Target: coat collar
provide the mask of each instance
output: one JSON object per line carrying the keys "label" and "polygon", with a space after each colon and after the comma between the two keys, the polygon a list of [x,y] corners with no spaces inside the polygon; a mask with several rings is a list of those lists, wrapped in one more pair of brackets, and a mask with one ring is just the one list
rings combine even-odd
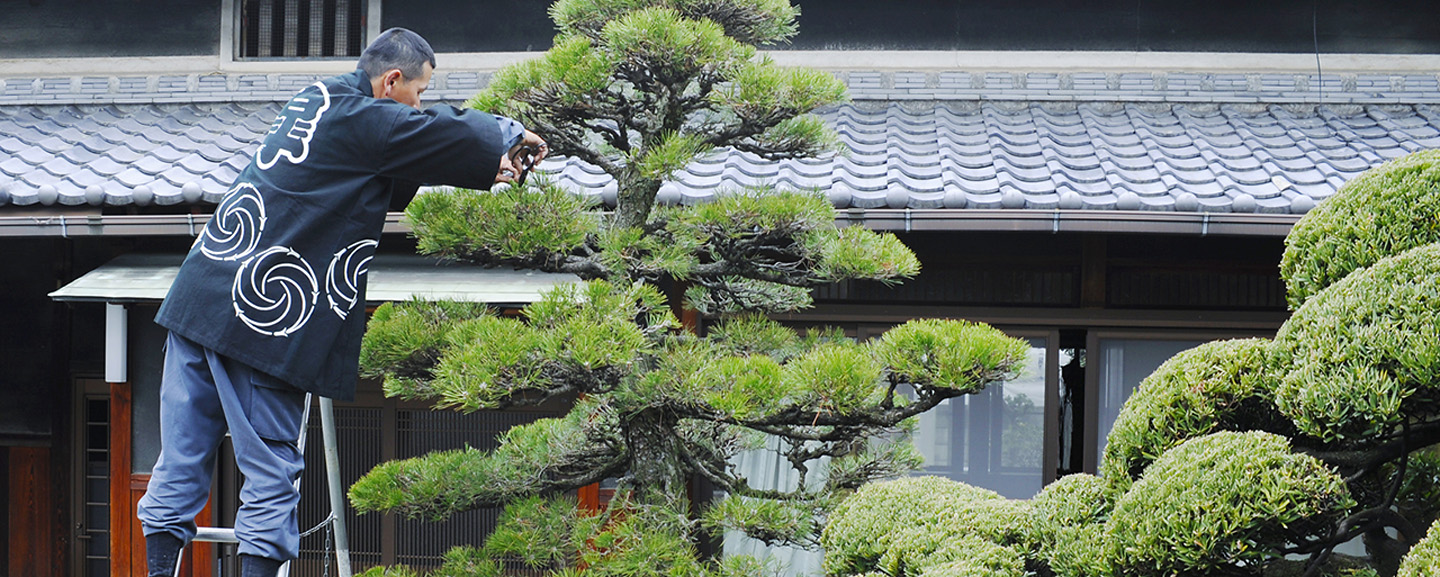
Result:
{"label": "coat collar", "polygon": [[374,98],[373,88],[367,74],[362,69],[358,69],[350,73],[340,77],[345,83],[354,87],[365,96]]}

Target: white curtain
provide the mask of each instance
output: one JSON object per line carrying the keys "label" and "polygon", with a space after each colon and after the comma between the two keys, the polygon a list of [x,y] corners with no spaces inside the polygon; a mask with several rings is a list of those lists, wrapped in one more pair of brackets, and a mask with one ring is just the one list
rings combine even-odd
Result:
{"label": "white curtain", "polygon": [[[747,451],[736,456],[734,460],[739,474],[747,479],[753,488],[763,490],[794,490],[797,486],[799,475],[778,452],[781,442],[779,438],[771,437],[767,442],[764,450]],[[748,555],[777,561],[787,569],[786,576],[821,576],[822,552],[789,547],[770,547],[737,531],[729,531],[724,537],[723,555]],[[812,467],[808,475],[808,484],[814,486],[823,481],[824,470],[829,460],[822,459]]]}

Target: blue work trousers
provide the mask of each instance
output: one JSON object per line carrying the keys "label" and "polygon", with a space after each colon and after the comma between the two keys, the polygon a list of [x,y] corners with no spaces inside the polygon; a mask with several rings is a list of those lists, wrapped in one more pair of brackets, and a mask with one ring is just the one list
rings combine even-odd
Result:
{"label": "blue work trousers", "polygon": [[238,553],[285,561],[297,558],[299,542],[297,520],[299,493],[293,484],[304,468],[303,457],[297,446],[304,406],[305,392],[235,360],[220,355],[172,332],[168,337],[161,390],[161,451],[145,494],[138,505],[138,515],[146,535],[167,531],[187,544],[196,534],[194,519],[208,501],[219,445],[229,430],[238,468],[244,478],[240,491],[241,506],[236,514],[235,530],[240,542]]}

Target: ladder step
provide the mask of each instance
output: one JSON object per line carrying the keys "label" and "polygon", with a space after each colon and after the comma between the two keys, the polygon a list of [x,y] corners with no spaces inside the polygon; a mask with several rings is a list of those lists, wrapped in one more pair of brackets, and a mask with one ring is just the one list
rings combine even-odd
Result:
{"label": "ladder step", "polygon": [[213,527],[198,527],[197,532],[193,540],[199,542],[224,543],[229,543],[233,544],[240,543],[233,528]]}

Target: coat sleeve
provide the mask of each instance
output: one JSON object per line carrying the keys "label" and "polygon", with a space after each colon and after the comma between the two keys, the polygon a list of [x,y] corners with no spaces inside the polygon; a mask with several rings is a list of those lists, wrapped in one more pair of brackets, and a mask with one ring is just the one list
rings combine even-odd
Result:
{"label": "coat sleeve", "polygon": [[493,185],[501,157],[506,151],[496,116],[472,110],[460,110],[450,106],[440,105],[421,111],[405,108],[396,114],[382,146],[378,171],[382,176],[429,185],[447,185],[476,189],[488,189]]}

